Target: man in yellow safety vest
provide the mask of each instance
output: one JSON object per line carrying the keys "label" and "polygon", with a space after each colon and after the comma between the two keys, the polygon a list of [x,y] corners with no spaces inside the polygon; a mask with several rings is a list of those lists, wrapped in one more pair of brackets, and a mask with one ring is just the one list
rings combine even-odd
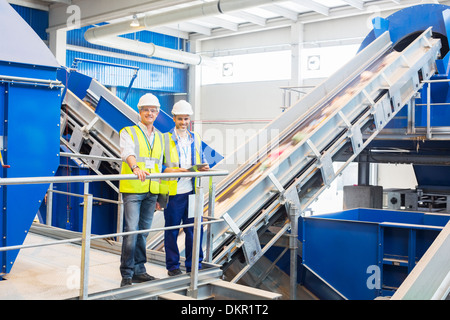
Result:
{"label": "man in yellow safety vest", "polygon": [[[185,172],[194,165],[205,164],[197,169],[202,171],[209,170],[209,166],[205,163],[205,159],[202,150],[200,137],[197,133],[189,131],[188,128],[190,121],[190,117],[193,113],[192,107],[186,100],[182,100],[174,104],[172,111],[175,128],[164,134],[165,151],[164,164],[167,167],[164,172]],[[165,223],[165,227],[193,223],[194,218],[188,218],[188,207],[189,195],[195,193],[195,179],[191,178],[180,178],[168,180],[169,194],[169,199],[167,207],[164,211]],[[166,266],[169,276],[173,276],[181,274],[180,267],[180,255],[177,243],[179,229],[165,230],[164,238],[166,257]],[[193,227],[183,228],[185,235],[185,263],[186,271],[190,272],[192,264]],[[200,243],[200,249],[199,264],[203,259],[203,254]]]}
{"label": "man in yellow safety vest", "polygon": [[[150,228],[157,203],[158,194],[165,193],[159,179],[145,179],[151,173],[161,173],[166,168],[163,166],[164,146],[162,133],[155,128],[153,124],[159,112],[160,104],[158,98],[152,94],[148,93],[140,98],[138,105],[140,120],[138,125],[125,127],[120,132],[120,149],[122,161],[121,174],[136,174],[139,179],[120,181],[120,191],[123,195],[124,209],[124,232],[143,230]],[[133,283],[154,280],[155,278],[147,273],[144,265],[147,261],[146,252],[146,239],[148,234],[131,234],[123,237],[120,270],[122,277],[121,286],[131,285]]]}

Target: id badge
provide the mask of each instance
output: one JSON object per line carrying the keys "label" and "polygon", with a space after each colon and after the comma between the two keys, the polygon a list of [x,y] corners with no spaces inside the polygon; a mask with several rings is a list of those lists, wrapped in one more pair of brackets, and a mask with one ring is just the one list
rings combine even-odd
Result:
{"label": "id badge", "polygon": [[[193,218],[195,217],[196,195],[197,194],[190,194],[188,197],[188,218]],[[201,208],[205,207],[204,206],[204,199],[202,198],[200,198],[201,203],[200,204]]]}
{"label": "id badge", "polygon": [[188,218],[194,218],[195,216],[195,194],[190,194],[188,197]]}
{"label": "id badge", "polygon": [[148,169],[153,169],[155,166],[155,160],[153,159],[145,159],[145,167]]}

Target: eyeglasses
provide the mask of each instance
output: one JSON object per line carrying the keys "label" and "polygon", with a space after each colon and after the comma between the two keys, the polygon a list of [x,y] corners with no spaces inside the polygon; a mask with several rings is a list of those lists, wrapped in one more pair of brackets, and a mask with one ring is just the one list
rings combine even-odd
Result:
{"label": "eyeglasses", "polygon": [[143,108],[139,111],[145,113],[150,113],[148,112],[155,114],[159,112],[159,110],[155,108]]}

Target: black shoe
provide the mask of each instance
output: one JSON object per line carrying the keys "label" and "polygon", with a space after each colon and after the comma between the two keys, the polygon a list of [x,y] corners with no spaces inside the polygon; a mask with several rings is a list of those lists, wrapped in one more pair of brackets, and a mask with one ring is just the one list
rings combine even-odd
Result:
{"label": "black shoe", "polygon": [[121,282],[120,287],[128,286],[132,285],[132,279],[130,278],[123,278]]}
{"label": "black shoe", "polygon": [[155,280],[155,277],[152,276],[146,273],[141,274],[133,275],[132,280],[133,283],[139,283],[149,281]]}
{"label": "black shoe", "polygon": [[174,276],[181,275],[182,273],[180,269],[176,269],[172,270],[169,270],[168,273],[169,276]]}

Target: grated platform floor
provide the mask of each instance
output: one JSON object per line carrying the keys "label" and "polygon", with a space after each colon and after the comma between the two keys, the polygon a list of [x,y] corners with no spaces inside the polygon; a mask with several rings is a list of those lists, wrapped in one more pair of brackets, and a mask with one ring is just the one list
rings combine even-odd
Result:
{"label": "grated platform floor", "polygon": [[[50,246],[21,249],[10,273],[4,276],[0,284],[0,300],[59,300],[73,298],[79,295],[79,280],[81,257],[81,246],[73,244],[60,244]],[[90,294],[120,287],[121,277],[119,269],[120,261],[120,255],[110,253],[95,249],[91,249],[88,293]],[[147,272],[157,278],[167,278],[167,272],[163,266],[146,263]],[[24,244],[31,244],[42,243],[55,240],[44,236],[35,234],[30,232],[25,240]]]}

